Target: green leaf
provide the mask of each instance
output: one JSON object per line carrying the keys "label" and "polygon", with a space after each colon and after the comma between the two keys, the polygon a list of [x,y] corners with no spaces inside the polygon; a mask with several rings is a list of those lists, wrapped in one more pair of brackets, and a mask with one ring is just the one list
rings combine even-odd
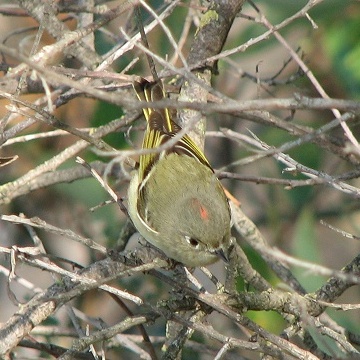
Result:
{"label": "green leaf", "polygon": [[[315,221],[315,216],[312,208],[308,206],[309,207],[304,207],[297,219],[294,232],[292,248],[293,250],[293,256],[302,260],[316,264],[322,263],[319,248],[317,242],[317,237],[315,229],[316,222]],[[307,291],[314,291],[323,284],[324,278],[307,269],[296,266],[293,270],[294,274]]]}

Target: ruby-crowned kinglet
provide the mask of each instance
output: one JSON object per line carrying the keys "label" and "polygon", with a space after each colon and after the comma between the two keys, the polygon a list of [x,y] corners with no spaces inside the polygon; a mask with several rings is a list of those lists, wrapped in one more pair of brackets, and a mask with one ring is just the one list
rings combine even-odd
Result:
{"label": "ruby-crowned kinglet", "polygon": [[[204,154],[188,136],[184,135],[175,145],[161,152],[156,152],[140,156],[138,171],[134,173],[128,191],[128,212],[135,226],[141,235],[152,244],[163,251],[167,256],[180,262],[187,266],[203,266],[214,262],[220,257],[226,258],[230,237],[230,211],[228,202],[222,186],[208,162]],[[143,112],[147,121],[147,126],[142,144],[143,149],[155,149],[175,136],[182,129],[172,120],[168,109],[161,109],[145,108]],[[134,82],[134,88],[139,99],[143,101],[157,101],[166,97],[161,83],[150,83],[144,79],[142,82]]]}

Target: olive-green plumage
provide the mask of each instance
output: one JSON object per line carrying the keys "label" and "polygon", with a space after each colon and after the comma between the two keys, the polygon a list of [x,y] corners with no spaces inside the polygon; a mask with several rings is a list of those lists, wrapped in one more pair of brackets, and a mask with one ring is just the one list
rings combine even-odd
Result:
{"label": "olive-green plumage", "polygon": [[[143,237],[170,257],[189,266],[201,266],[215,262],[220,255],[224,255],[229,245],[230,233],[230,212],[228,202],[221,184],[215,175],[204,154],[186,134],[176,145],[159,153],[141,155],[139,163],[139,170],[133,175],[128,192],[129,214],[136,228]],[[167,109],[161,110],[148,108],[143,110],[148,123],[143,142],[143,148],[156,148],[170,139],[181,129],[171,118]],[[136,83],[134,87],[138,95],[139,99],[149,101],[159,100],[165,95],[161,85],[148,83],[144,79],[143,83]]]}

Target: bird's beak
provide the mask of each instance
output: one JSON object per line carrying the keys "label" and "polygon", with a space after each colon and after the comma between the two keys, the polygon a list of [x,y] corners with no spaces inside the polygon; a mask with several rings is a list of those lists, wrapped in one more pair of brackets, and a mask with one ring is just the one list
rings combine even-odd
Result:
{"label": "bird's beak", "polygon": [[229,263],[229,260],[227,254],[223,251],[225,250],[221,248],[214,250],[214,254],[220,258],[222,260],[227,263]]}

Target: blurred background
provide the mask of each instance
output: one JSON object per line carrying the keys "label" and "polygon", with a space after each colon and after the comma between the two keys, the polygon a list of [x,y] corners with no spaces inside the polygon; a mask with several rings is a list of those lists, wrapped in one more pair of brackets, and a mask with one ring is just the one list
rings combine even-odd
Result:
{"label": "blurred background", "polygon": [[[359,240],[347,238],[320,224],[320,219],[351,234],[360,235],[359,200],[354,195],[345,193],[325,184],[304,186],[288,189],[283,185],[224,179],[223,183],[240,202],[242,209],[257,226],[270,244],[295,257],[333,269],[339,270],[353,259],[360,251]],[[301,57],[331,98],[360,100],[360,7],[358,1],[327,0],[313,7],[309,13],[313,23],[305,17],[291,21],[279,32]],[[116,204],[101,207],[92,212],[89,209],[110,198],[95,179],[89,177],[69,183],[61,183],[30,192],[1,204],[1,214],[23,214],[27,217],[36,216],[57,227],[71,230],[94,240],[109,249],[115,247],[126,218]],[[213,86],[216,90],[237,101],[278,98],[290,98],[297,94],[310,97],[320,97],[309,80],[299,69],[287,50],[272,35],[243,50],[219,60],[217,75],[213,77]],[[284,130],[229,114],[212,113],[208,116],[205,152],[216,170],[232,172],[244,176],[284,179],[306,179],[303,175],[284,171],[285,166],[271,156],[242,166],[235,163],[254,154],[254,149],[241,141],[235,141],[220,135],[220,130],[225,128],[250,137],[252,133],[270,146],[278,147],[297,137]],[[1,145],[0,157],[19,155],[18,159],[10,165],[0,168],[0,186],[14,181],[75,143],[78,139],[72,135],[52,136],[14,142],[17,137],[48,132],[54,129],[37,120],[30,126],[25,126],[10,140]],[[79,95],[53,111],[54,116],[65,123],[77,128],[92,128],[101,126],[121,117],[127,110],[100,100]],[[358,165],[317,144],[306,142],[286,152],[296,161],[310,168],[335,176],[358,170]],[[9,3],[0,0],[0,33],[3,44],[20,50],[23,55],[30,55],[39,24],[29,17],[9,15],[2,11]],[[101,257],[95,252],[63,236],[36,230],[48,253],[87,266]],[[260,16],[250,4],[246,3],[234,23],[223,49],[232,49],[262,35],[266,30],[259,20]],[[100,318],[108,324],[113,324],[125,316],[108,295],[97,291],[90,291],[75,302],[89,316]],[[125,40],[118,29],[123,26],[132,36],[136,30],[134,21],[129,21],[129,13],[125,13],[95,33],[95,49],[98,54],[106,54]],[[335,119],[330,110],[272,110],[271,113],[291,124],[317,129]],[[255,1],[254,2],[272,25],[279,24],[300,10],[308,1]],[[122,281],[121,286],[145,299],[166,297],[170,289],[158,280],[146,275]],[[150,75],[144,55],[136,49],[124,54],[112,64],[113,71],[144,76]],[[22,226],[0,220],[0,247],[31,246],[32,241],[28,231]],[[106,136],[104,140],[116,149],[129,149],[140,144],[142,136],[143,119],[139,119],[128,133],[129,127]],[[177,6],[165,22],[176,40],[180,39],[189,15],[189,2]],[[165,58],[172,59],[174,51],[162,29],[158,25],[148,36],[151,50]],[[53,278],[46,272],[19,264],[16,269],[17,275],[25,278],[39,288],[45,288],[54,282]],[[279,334],[284,328],[283,318],[273,312],[248,312],[248,316],[273,333]],[[234,233],[255,268],[275,286],[281,286],[280,282],[268,268],[260,256]],[[292,267],[293,272],[307,291],[313,292],[323,284],[326,278],[299,267]],[[0,322],[5,322],[18,307],[10,301],[6,289],[7,278],[3,272],[0,277]],[[342,326],[354,332],[359,330],[359,311],[342,311],[328,310],[329,314]],[[187,56],[201,12],[195,8],[182,51]],[[26,302],[33,294],[30,289],[14,282],[10,287],[20,302]],[[78,154],[89,162],[97,160],[107,163],[111,158],[98,155],[90,146]],[[345,303],[359,303],[360,290],[358,286],[348,290],[338,301]],[[72,30],[77,26],[76,15],[64,11],[57,16]],[[112,185],[121,196],[126,196],[127,179],[112,179]],[[342,129],[338,126],[329,133],[341,147],[347,143]],[[76,58],[58,58],[56,64],[66,68],[80,68]],[[8,122],[4,131],[26,123],[26,117],[18,115]],[[9,100],[0,97],[0,116],[3,120],[9,113]],[[148,329],[151,335],[163,335],[163,323],[158,322]],[[1,62],[15,68],[20,62],[4,54]],[[359,139],[359,126],[357,118],[349,123],[352,133]],[[58,171],[76,166],[74,156],[60,165]],[[54,39],[44,31],[39,47],[53,43]],[[22,94],[21,99],[34,103],[41,94]],[[148,1],[149,5],[159,13],[164,5],[162,1]],[[223,264],[219,263],[212,269],[220,278],[224,277]],[[9,269],[9,257],[0,253],[0,265]],[[58,322],[66,318],[66,312],[62,309],[52,321]],[[356,188],[360,187],[359,179],[344,180]],[[144,10],[143,14],[145,25],[153,19]],[[105,2],[108,7],[118,5],[119,1]],[[140,58],[130,68],[126,69],[136,56]],[[71,265],[61,264],[70,270]],[[181,66],[179,59],[174,65]]]}

